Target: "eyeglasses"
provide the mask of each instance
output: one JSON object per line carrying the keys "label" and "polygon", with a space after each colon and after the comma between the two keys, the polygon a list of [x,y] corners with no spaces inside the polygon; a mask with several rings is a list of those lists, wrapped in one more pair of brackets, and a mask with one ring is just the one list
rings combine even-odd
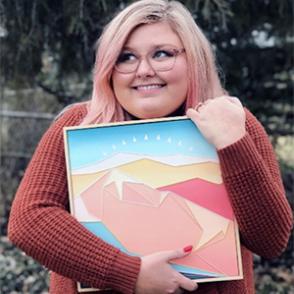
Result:
{"label": "eyeglasses", "polygon": [[[186,51],[184,48],[179,49],[169,46],[162,46],[164,47],[157,48],[147,53],[146,57],[149,64],[153,69],[155,71],[159,72],[168,71],[172,69],[175,65],[176,57]],[[138,55],[133,52],[128,50],[124,50],[119,56],[114,67],[117,72],[128,74],[126,73],[131,73],[135,72],[138,68],[142,60],[142,56]]]}

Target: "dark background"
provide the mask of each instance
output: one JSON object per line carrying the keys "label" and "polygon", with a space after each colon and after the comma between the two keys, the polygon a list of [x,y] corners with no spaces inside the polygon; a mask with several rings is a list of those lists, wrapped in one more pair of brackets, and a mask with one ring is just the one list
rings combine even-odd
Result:
{"label": "dark background", "polygon": [[[0,293],[46,293],[48,289],[47,271],[8,242],[6,231],[11,202],[23,173],[40,138],[55,116],[68,104],[88,99],[91,91],[91,75],[94,59],[94,45],[104,26],[117,11],[133,1],[73,0],[0,0],[0,114],[1,132],[0,173],[1,177],[0,204]],[[197,22],[212,43],[216,52],[219,71],[223,84],[230,94],[238,97],[260,120],[269,134],[279,160],[288,199],[292,206],[294,202],[293,189],[294,185],[293,90],[294,71],[293,66],[293,12],[294,8],[292,1],[283,0],[279,1],[261,0],[254,1],[234,0],[189,0],[181,2],[187,6]],[[294,269],[293,234],[287,249],[280,258],[271,261],[255,256],[256,293],[294,293]]]}

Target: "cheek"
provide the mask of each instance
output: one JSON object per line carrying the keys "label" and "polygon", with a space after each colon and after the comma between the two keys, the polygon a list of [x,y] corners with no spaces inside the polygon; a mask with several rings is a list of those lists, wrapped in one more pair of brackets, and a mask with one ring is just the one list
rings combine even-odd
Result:
{"label": "cheek", "polygon": [[188,76],[187,67],[185,63],[183,64],[181,64],[174,68],[174,70],[165,73],[165,80],[169,85],[169,86],[173,87],[174,90],[184,91],[185,93],[186,94],[188,86]]}
{"label": "cheek", "polygon": [[188,91],[188,81],[187,77],[184,76],[177,73],[170,77],[168,91],[171,96],[174,99],[176,96],[178,102],[180,99],[181,101],[186,99]]}
{"label": "cheek", "polygon": [[132,80],[128,75],[121,75],[117,73],[115,75],[115,72],[112,76],[112,85],[114,94],[117,101],[121,106],[129,112],[130,112],[129,109],[132,105],[132,101],[131,96],[132,92],[130,88],[130,87]]}
{"label": "cheek", "polygon": [[122,75],[118,73],[113,73],[112,78],[112,83],[115,94],[119,93],[119,92],[124,90],[129,87],[131,80],[129,76],[127,75]]}

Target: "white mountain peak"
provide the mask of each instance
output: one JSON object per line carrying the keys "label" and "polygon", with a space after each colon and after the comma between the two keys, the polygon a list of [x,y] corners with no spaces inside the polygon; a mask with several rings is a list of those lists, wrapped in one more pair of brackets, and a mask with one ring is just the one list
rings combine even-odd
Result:
{"label": "white mountain peak", "polygon": [[116,169],[112,169],[107,175],[106,181],[105,181],[103,185],[104,187],[114,183],[116,187],[118,192],[119,198],[121,201],[123,198],[123,185],[125,182],[132,183],[141,183],[141,182],[123,173]]}

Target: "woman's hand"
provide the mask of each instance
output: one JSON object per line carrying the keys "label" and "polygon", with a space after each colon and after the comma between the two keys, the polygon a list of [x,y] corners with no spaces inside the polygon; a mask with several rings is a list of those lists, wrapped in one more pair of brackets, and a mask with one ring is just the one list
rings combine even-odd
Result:
{"label": "woman's hand", "polygon": [[171,251],[164,251],[142,257],[141,267],[138,278],[136,286],[135,294],[155,294],[174,293],[178,294],[183,293],[183,290],[193,291],[198,287],[196,282],[185,277],[172,268],[169,262],[170,260],[184,257],[190,253],[192,249],[192,245],[183,249]]}
{"label": "woman's hand", "polygon": [[212,99],[210,99],[203,103],[197,105],[196,109],[188,109],[187,115],[196,125],[206,139],[218,149],[221,149],[234,143],[243,137],[246,133],[245,124],[246,117],[245,116],[245,112],[241,103],[238,98],[227,96],[222,96]]}

